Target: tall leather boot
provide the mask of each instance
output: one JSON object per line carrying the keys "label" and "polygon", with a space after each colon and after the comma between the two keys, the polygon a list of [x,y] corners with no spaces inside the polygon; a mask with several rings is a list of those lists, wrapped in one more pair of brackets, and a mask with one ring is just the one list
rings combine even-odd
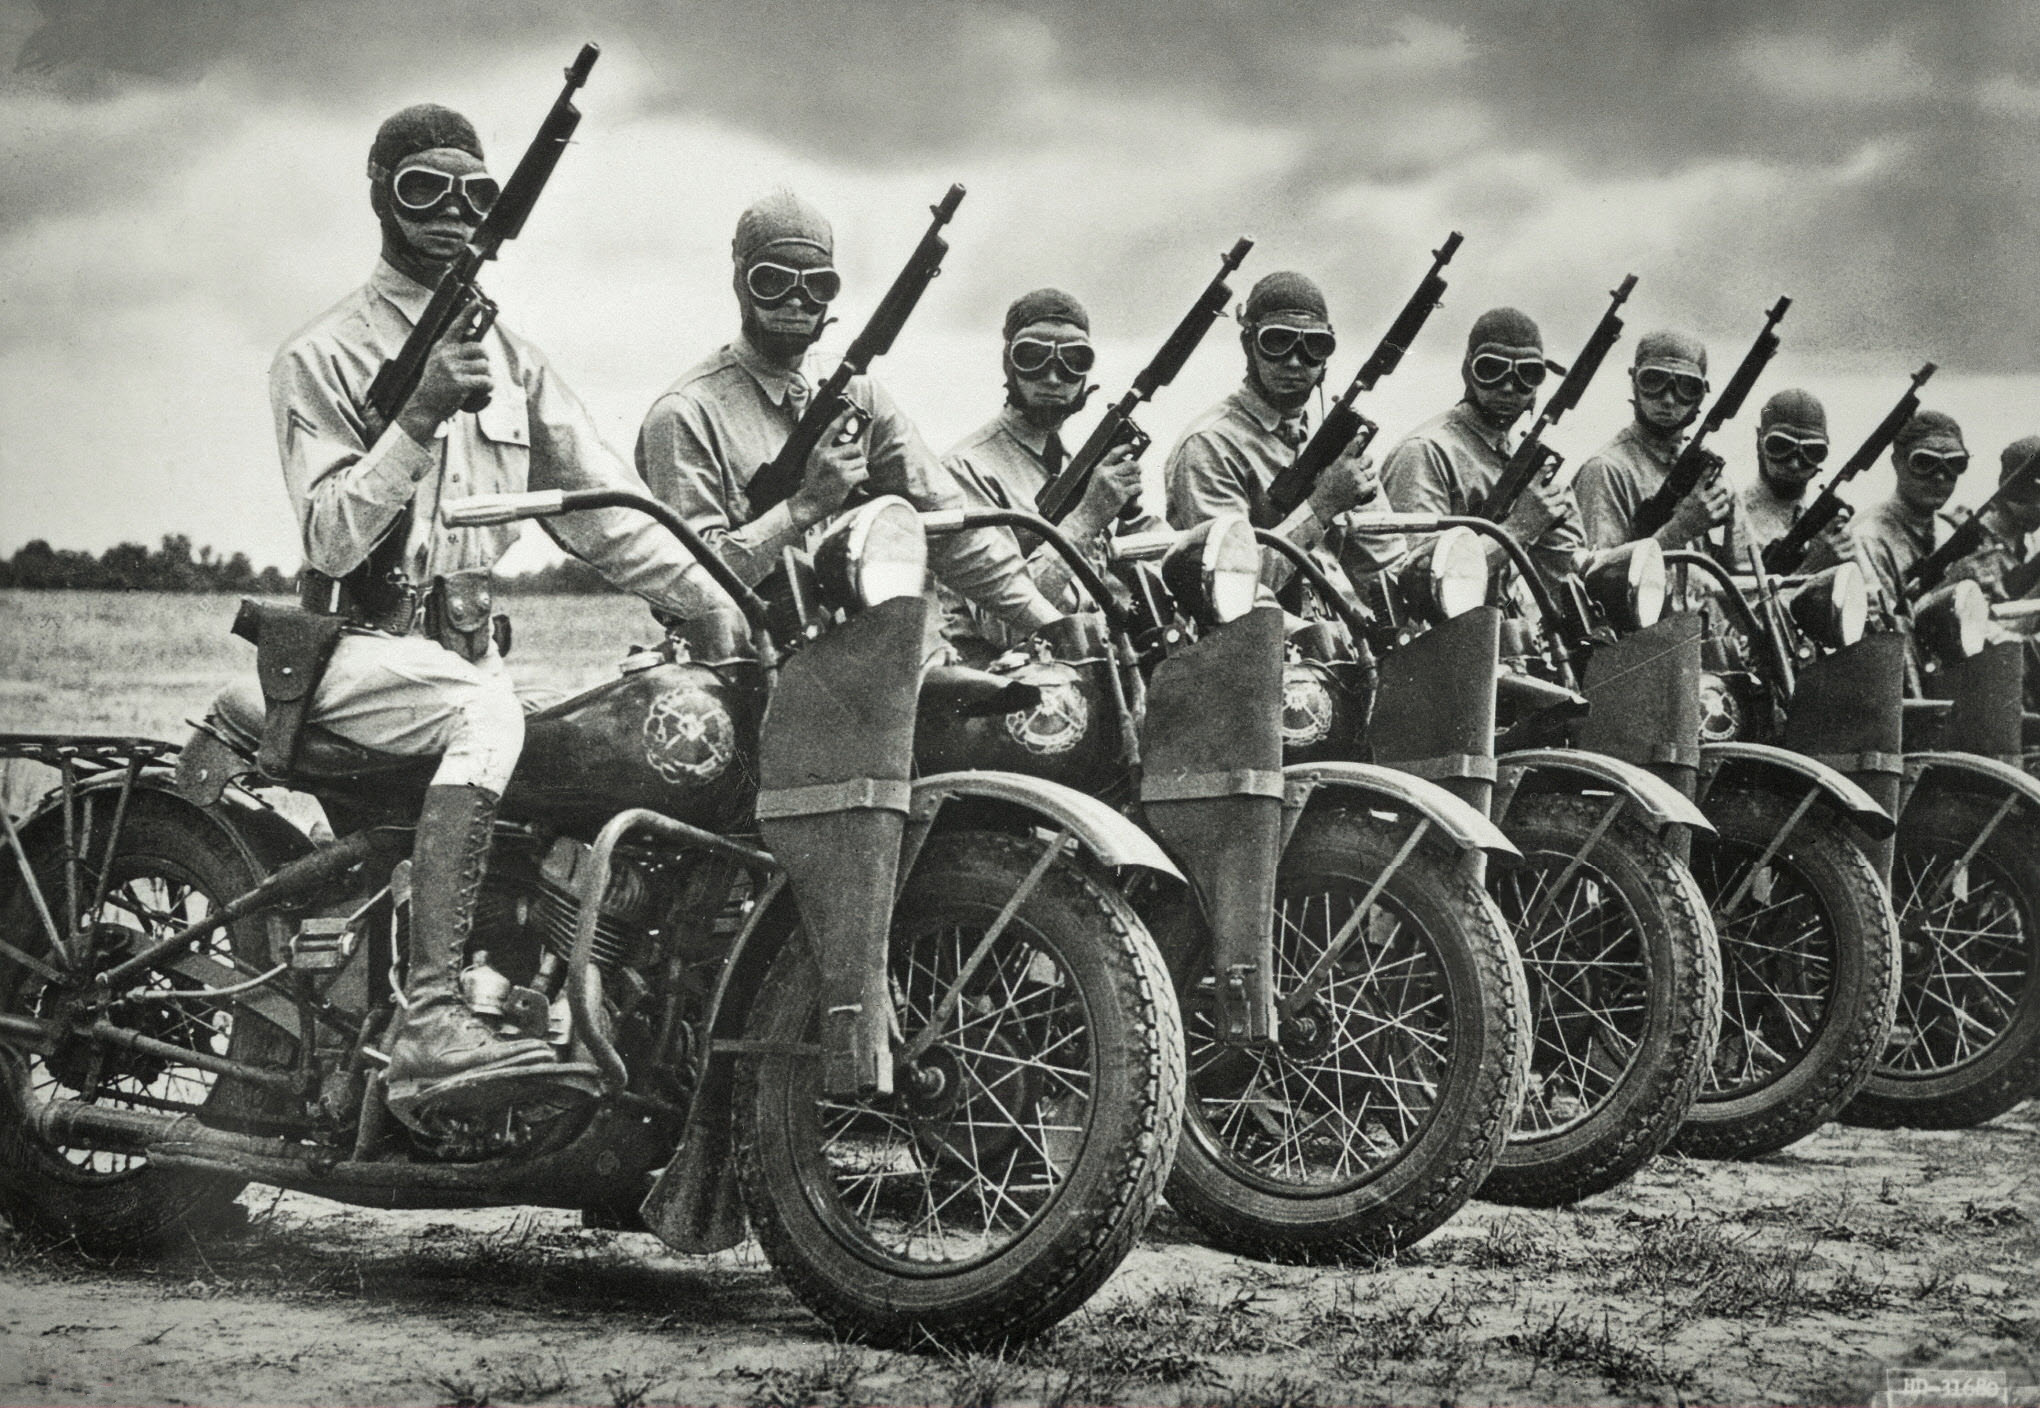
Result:
{"label": "tall leather boot", "polygon": [[504,1039],[464,1005],[458,978],[484,872],[498,797],[484,788],[460,785],[429,786],[416,830],[412,867],[406,1012],[384,1077],[393,1099],[408,1103],[430,1100],[432,1085],[478,1072],[529,1068],[555,1063],[555,1055],[547,1042],[532,1038]]}

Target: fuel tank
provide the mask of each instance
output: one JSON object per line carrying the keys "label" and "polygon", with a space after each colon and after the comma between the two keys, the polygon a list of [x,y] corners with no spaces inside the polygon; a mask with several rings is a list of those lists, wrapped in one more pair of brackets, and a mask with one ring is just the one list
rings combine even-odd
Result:
{"label": "fuel tank", "polygon": [[[970,769],[1007,771],[1054,781],[1095,796],[1125,785],[1127,767],[1104,661],[1033,661],[993,676],[973,671],[930,672],[920,694],[914,745],[916,771],[923,775]],[[997,697],[973,686],[972,675],[980,681],[995,678],[1032,689],[1033,701],[1018,709],[1002,709]]]}
{"label": "fuel tank", "polygon": [[543,819],[568,828],[596,828],[625,807],[645,807],[708,829],[730,830],[747,821],[756,789],[757,728],[763,681],[755,664],[627,663],[622,676],[527,717],[524,749],[502,804],[502,816],[514,820]]}

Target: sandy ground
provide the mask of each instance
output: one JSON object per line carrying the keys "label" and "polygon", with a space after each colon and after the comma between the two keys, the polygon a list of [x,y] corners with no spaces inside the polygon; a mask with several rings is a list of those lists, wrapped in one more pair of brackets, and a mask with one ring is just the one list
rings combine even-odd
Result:
{"label": "sandy ground", "polygon": [[376,1213],[250,1188],[248,1224],[152,1260],[106,1265],[10,1240],[0,1261],[0,1403],[761,1403],[1868,1403],[1891,1365],[2005,1370],[2015,1402],[2040,1403],[2040,1105],[2031,1104],[1983,1129],[1959,1133],[1885,1133],[1831,1127],[1784,1154],[1742,1166],[1661,1160],[1629,1185],[1566,1212],[1530,1212],[1477,1203],[1397,1265],[1360,1271],[1258,1265],[1196,1245],[1167,1214],[1092,1304],[1041,1341],[1003,1356],[897,1355],[840,1344],[793,1300],[752,1247],[711,1259],[673,1258],[648,1235],[585,1230],[566,1212]]}

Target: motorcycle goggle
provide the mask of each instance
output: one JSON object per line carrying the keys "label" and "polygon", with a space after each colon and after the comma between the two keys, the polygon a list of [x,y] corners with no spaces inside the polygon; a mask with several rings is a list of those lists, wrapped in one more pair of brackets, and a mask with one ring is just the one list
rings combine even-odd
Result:
{"label": "motorcycle goggle", "polygon": [[479,219],[487,216],[501,195],[501,185],[493,177],[480,173],[458,176],[429,167],[413,166],[398,170],[392,178],[390,188],[394,201],[404,211],[421,215],[437,210],[457,187],[463,205]]}
{"label": "motorcycle goggle", "polygon": [[831,266],[801,269],[770,262],[759,262],[750,266],[745,273],[746,288],[757,302],[770,305],[785,301],[798,289],[812,303],[825,307],[839,295],[841,288],[841,275]]}
{"label": "motorcycle goggle", "polygon": [[1761,448],[1765,458],[1776,461],[1786,461],[1796,456],[1808,465],[1817,467],[1823,463],[1829,451],[1829,443],[1824,439],[1803,439],[1780,432],[1772,432],[1762,437]]}
{"label": "motorcycle goggle", "polygon": [[1057,366],[1071,379],[1081,380],[1094,368],[1096,356],[1093,346],[1087,342],[1074,340],[1057,342],[1033,338],[1018,338],[1008,345],[1008,356],[1015,373],[1024,378],[1033,379],[1047,376],[1052,365]]}
{"label": "motorcycle goggle", "polygon": [[1255,333],[1255,346],[1262,355],[1273,361],[1282,361],[1300,349],[1304,361],[1312,365],[1326,363],[1336,350],[1336,336],[1328,329],[1302,329],[1280,323],[1261,326]]}
{"label": "motorcycle goggle", "polygon": [[1917,475],[1952,481],[1965,472],[1970,459],[1966,451],[1946,454],[1921,448],[1909,452],[1906,458],[1907,465]]}
{"label": "motorcycle goggle", "polygon": [[1635,374],[1635,384],[1638,391],[1645,396],[1663,395],[1668,391],[1679,401],[1690,404],[1698,403],[1704,396],[1708,388],[1704,378],[1696,375],[1672,372],[1665,369],[1652,367],[1638,370]]}
{"label": "motorcycle goggle", "polygon": [[1512,375],[1522,389],[1534,391],[1545,382],[1549,369],[1542,357],[1513,358],[1497,353],[1482,353],[1473,357],[1468,366],[1469,374],[1476,383],[1485,387],[1497,386]]}

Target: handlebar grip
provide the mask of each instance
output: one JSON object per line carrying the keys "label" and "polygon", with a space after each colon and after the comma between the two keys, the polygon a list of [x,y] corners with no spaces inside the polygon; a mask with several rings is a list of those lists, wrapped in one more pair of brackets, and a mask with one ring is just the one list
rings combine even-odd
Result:
{"label": "handlebar grip", "polygon": [[477,527],[552,516],[565,512],[566,490],[548,490],[516,493],[478,495],[442,503],[441,521],[448,527]]}
{"label": "handlebar grip", "polygon": [[1108,560],[1115,562],[1131,562],[1159,560],[1175,545],[1181,535],[1175,529],[1158,529],[1144,532],[1121,535],[1108,540],[1106,551]]}

